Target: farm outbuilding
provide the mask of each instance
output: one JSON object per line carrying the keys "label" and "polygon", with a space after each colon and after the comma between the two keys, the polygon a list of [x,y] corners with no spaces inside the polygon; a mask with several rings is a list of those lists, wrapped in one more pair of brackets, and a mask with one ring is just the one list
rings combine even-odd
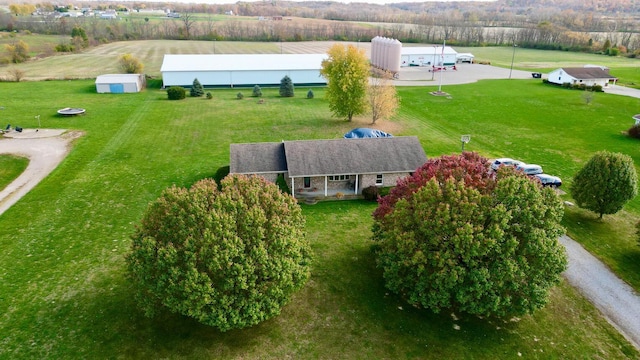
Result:
{"label": "farm outbuilding", "polygon": [[428,47],[402,47],[401,58],[401,67],[414,66],[455,66],[457,53],[454,49],[448,46],[432,46]]}
{"label": "farm outbuilding", "polygon": [[145,78],[144,74],[105,74],[97,77],[95,82],[97,93],[133,93],[141,91],[145,86]]}
{"label": "farm outbuilding", "polygon": [[573,85],[581,85],[588,86],[599,85],[605,88],[611,83],[614,84],[617,79],[615,76],[610,75],[608,71],[600,67],[592,66],[586,66],[581,68],[563,68],[557,69],[549,73],[548,78],[549,82],[561,85],[565,83]]}
{"label": "farm outbuilding", "polygon": [[164,87],[175,86],[190,87],[196,78],[204,87],[245,87],[257,85],[264,86],[279,86],[283,77],[288,76],[296,86],[307,85],[326,85],[326,79],[320,75],[322,61],[327,59],[327,54],[190,54],[166,54],[161,69]]}

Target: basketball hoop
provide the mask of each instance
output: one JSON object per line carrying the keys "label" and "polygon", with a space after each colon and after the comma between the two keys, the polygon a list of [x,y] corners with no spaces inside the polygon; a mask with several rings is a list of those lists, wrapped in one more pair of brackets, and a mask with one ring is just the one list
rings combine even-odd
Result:
{"label": "basketball hoop", "polygon": [[461,136],[462,152],[464,152],[464,148],[465,144],[469,143],[470,141],[470,135],[463,135]]}

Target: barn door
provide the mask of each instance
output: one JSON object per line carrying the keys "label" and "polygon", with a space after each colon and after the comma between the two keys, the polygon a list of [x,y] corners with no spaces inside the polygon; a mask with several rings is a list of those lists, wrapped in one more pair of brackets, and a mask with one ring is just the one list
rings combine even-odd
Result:
{"label": "barn door", "polygon": [[109,84],[111,93],[124,93],[124,85],[122,84]]}

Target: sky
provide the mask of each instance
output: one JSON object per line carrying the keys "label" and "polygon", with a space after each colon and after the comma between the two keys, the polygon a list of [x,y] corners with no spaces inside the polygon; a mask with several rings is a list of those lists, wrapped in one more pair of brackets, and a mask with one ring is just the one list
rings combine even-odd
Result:
{"label": "sky", "polygon": [[[405,3],[434,2],[445,2],[464,1],[485,2],[498,1],[496,0],[326,0],[328,1],[332,1],[344,3],[365,3],[378,4]],[[171,0],[166,2],[189,3],[220,4],[234,4],[240,1],[245,2],[261,2],[265,0],[175,0]],[[127,1],[146,1],[144,0],[124,0]],[[304,0],[291,0],[296,1],[304,2]],[[149,0],[147,1],[157,2],[157,0]],[[267,2],[272,0],[266,0]]]}

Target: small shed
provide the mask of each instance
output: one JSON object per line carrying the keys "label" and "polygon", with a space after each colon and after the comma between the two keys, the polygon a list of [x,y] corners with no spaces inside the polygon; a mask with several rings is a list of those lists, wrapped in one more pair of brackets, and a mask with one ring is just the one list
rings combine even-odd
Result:
{"label": "small shed", "polygon": [[145,86],[145,79],[144,74],[105,74],[97,77],[95,82],[97,93],[132,93],[141,91]]}

